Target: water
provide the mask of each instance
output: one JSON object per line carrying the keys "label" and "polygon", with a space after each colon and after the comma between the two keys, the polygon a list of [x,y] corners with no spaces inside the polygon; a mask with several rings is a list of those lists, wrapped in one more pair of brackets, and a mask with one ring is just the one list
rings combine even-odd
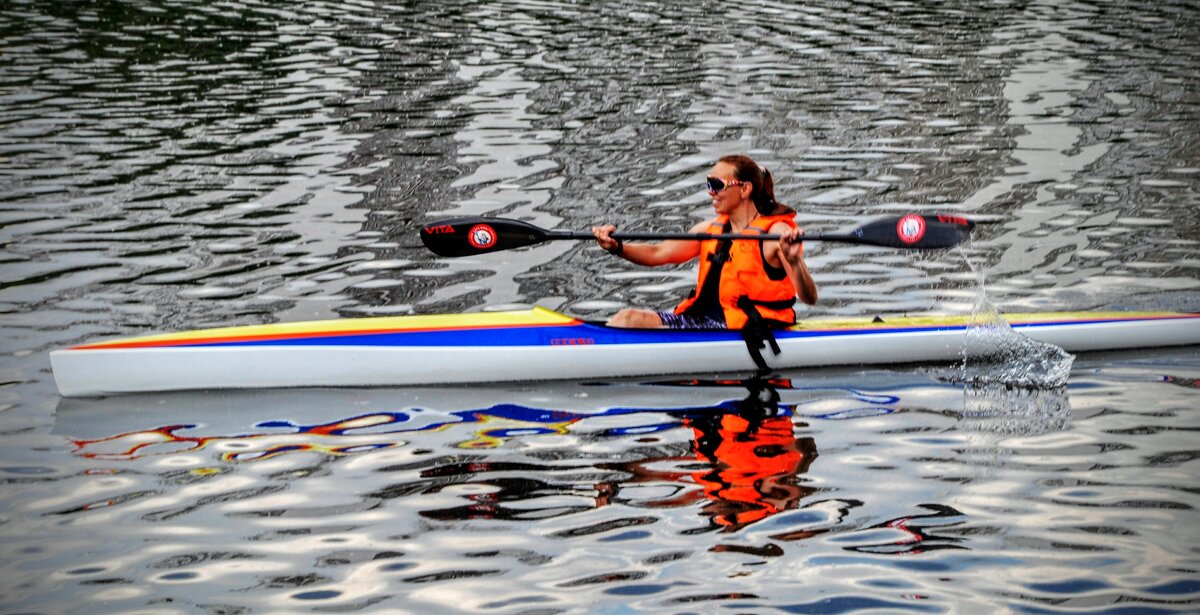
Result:
{"label": "water", "polygon": [[709,212],[701,177],[718,155],[746,151],[769,167],[806,228],[829,229],[912,209],[963,213],[984,221],[966,252],[929,256],[860,247],[810,245],[807,256],[822,291],[815,315],[972,312],[980,297],[972,262],[987,276],[987,298],[998,311],[1125,308],[1198,310],[1200,159],[1195,133],[1200,85],[1200,13],[1191,2],[997,2],[979,6],[845,3],[431,3],[204,4],[128,2],[0,4],[0,377],[0,612],[181,612],[318,611],[459,612],[1194,612],[1200,599],[1195,418],[1200,359],[1196,349],[1077,356],[1065,382],[1012,382],[1011,362],[965,366],[785,373],[769,384],[718,379],[442,389],[160,395],[87,401],[59,400],[49,371],[48,350],[108,336],[314,318],[488,310],[536,304],[596,319],[627,305],[668,307],[694,282],[690,269],[641,269],[569,241],[475,259],[437,259],[421,248],[415,229],[445,215],[501,215],[574,230],[604,221],[628,230],[681,229]]}

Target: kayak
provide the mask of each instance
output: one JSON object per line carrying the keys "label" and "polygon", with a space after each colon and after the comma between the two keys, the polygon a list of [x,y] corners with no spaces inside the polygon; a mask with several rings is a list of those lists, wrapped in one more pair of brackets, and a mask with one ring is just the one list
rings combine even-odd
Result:
{"label": "kayak", "polygon": [[[723,330],[618,329],[537,307],[527,310],[457,314],[362,318],[218,328],[103,341],[50,352],[50,360],[59,392],[63,397],[91,397],[127,393],[185,390],[320,387],[373,387],[588,379],[675,374],[733,373],[753,371],[756,366],[740,332]],[[961,358],[972,323],[971,317],[926,315],[812,319],[774,333],[780,353],[761,352],[770,369],[955,361]],[[1200,314],[1171,312],[1058,312],[1005,315],[1008,325],[1031,338],[1075,352],[1200,344]]]}

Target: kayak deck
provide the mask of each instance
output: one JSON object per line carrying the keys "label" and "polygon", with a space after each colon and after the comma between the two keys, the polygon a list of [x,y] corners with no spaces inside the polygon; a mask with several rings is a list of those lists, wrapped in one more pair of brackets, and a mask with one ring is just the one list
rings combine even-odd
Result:
{"label": "kayak deck", "polygon": [[[127,338],[80,345],[50,353],[54,374],[62,396],[94,396],[127,392],[222,388],[390,386],[573,379],[754,370],[754,366],[739,331],[618,329],[579,320],[539,306],[529,310],[462,314],[383,317],[229,327]],[[960,357],[971,316],[906,316],[812,319],[775,333],[782,351],[778,356],[764,353],[771,368],[951,361]],[[1060,312],[1005,315],[1014,330],[1072,352],[1200,344],[1200,315],[1170,312]]]}

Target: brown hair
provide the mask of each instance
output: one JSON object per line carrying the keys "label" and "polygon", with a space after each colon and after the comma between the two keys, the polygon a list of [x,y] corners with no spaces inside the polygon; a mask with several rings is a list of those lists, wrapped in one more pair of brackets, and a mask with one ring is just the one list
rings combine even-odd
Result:
{"label": "brown hair", "polygon": [[734,179],[752,184],[752,189],[750,197],[760,215],[781,215],[789,213],[796,213],[791,208],[777,201],[774,194],[774,181],[769,171],[747,156],[743,155],[729,155],[720,158],[719,162],[729,164],[735,168]]}

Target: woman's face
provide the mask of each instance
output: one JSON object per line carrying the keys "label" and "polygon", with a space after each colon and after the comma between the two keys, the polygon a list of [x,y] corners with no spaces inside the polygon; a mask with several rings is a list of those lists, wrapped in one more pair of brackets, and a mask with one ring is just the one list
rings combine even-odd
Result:
{"label": "woman's face", "polygon": [[710,180],[709,193],[713,200],[713,207],[718,214],[729,214],[746,199],[752,187],[750,184],[738,182],[735,178],[736,169],[733,165],[726,163],[718,163],[710,171],[706,177],[718,180],[723,184],[721,189],[714,192]]}

